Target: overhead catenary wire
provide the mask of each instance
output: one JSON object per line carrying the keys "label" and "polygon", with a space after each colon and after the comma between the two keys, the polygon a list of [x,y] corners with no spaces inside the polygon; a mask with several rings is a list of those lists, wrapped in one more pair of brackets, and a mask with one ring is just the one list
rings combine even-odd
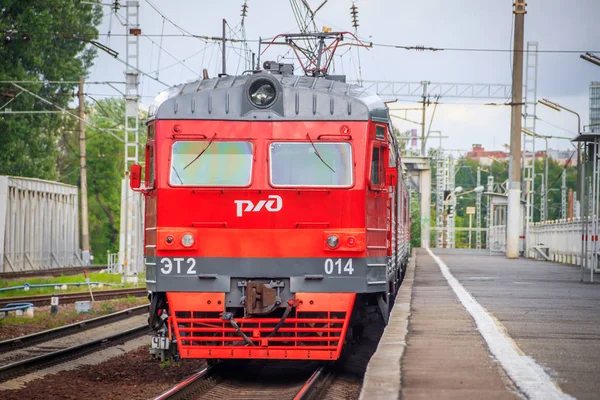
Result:
{"label": "overhead catenary wire", "polygon": [[[195,71],[186,65],[176,57],[153,40],[153,39],[142,33],[141,36],[146,38],[147,39],[161,50],[161,52],[164,52],[184,67],[186,68],[193,73],[197,75],[199,75],[197,71]],[[114,13],[121,22],[122,17],[124,21],[126,17],[124,17],[118,13]],[[154,77],[153,77],[149,74],[144,74],[147,76],[153,79],[158,80],[158,76]],[[159,54],[159,60],[160,58],[160,52]],[[162,38],[161,36],[161,40],[162,42]]]}
{"label": "overhead catenary wire", "polygon": [[125,142],[123,139],[116,135],[112,132],[103,128],[97,126],[81,118],[77,115],[72,113],[68,110],[60,106],[59,106],[47,99],[15,83],[12,83],[14,86],[31,95],[43,102],[56,108],[64,113],[69,115],[78,120],[82,121],[88,125],[94,128],[104,132],[108,133],[120,141]]}
{"label": "overhead catenary wire", "polygon": [[[442,52],[444,51],[461,52],[492,52],[511,53],[516,51],[512,49],[492,48],[442,47],[437,47],[421,45],[413,45],[386,43],[380,43],[371,41],[365,38],[357,37],[361,40],[369,47],[393,48],[406,50]],[[146,36],[153,37],[183,37],[192,38],[215,41],[222,41],[222,38],[210,35],[188,34],[146,34]],[[544,50],[537,50],[538,53],[551,53],[558,54],[562,53],[569,54],[577,54],[589,52],[594,53],[600,53],[600,50],[580,49],[550,49]],[[234,39],[228,38],[227,41],[237,42],[258,43],[260,39]],[[264,38],[261,40],[266,45],[272,38]],[[111,36],[127,36],[124,34],[111,34]],[[99,36],[105,36],[108,34],[99,34]],[[528,52],[524,48],[521,52]]]}

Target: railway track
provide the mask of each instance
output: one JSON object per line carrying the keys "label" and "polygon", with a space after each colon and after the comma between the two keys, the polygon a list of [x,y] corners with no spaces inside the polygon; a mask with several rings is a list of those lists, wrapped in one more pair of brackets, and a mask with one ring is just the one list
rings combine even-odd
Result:
{"label": "railway track", "polygon": [[[229,398],[242,399],[273,399],[310,400],[320,398],[335,384],[338,372],[334,364],[324,364],[301,367],[295,372],[279,363],[275,366],[261,368],[251,367],[252,373],[248,376],[243,369],[232,373],[232,366],[225,363],[203,369],[157,397],[154,400],[172,400],[193,399],[204,400]],[[338,399],[348,400],[348,396],[344,395]]]}
{"label": "railway track", "polygon": [[[93,291],[94,300],[102,300],[113,299],[128,296],[142,297],[147,295],[147,289],[142,287],[134,287],[136,288],[131,288]],[[45,306],[50,305],[52,295],[37,295],[33,296],[11,297],[4,298],[0,298],[0,309],[10,303],[21,303],[25,302],[32,303],[36,306]],[[58,294],[60,304],[74,303],[75,301],[89,300],[90,296],[89,292],[71,292],[69,293],[62,293]]]}
{"label": "railway track", "polygon": [[0,353],[11,351],[19,349],[80,332],[128,318],[132,316],[142,314],[148,311],[148,305],[139,306],[91,319],[71,324],[40,332],[3,341],[0,341]]}
{"label": "railway track", "polygon": [[6,365],[0,366],[0,382],[41,369],[68,361],[105,348],[110,346],[117,345],[126,341],[134,339],[150,332],[148,325],[144,324],[97,339],[73,346],[54,351],[11,363]]}
{"label": "railway track", "polygon": [[280,360],[251,360],[225,361],[200,371],[156,398],[157,400],[192,399],[202,400],[245,399],[283,399],[306,400],[318,399],[331,400],[343,400],[358,399],[365,370],[383,332],[385,325],[377,313],[373,312],[365,317],[365,327],[357,341],[350,343],[339,360],[320,365],[315,362]]}

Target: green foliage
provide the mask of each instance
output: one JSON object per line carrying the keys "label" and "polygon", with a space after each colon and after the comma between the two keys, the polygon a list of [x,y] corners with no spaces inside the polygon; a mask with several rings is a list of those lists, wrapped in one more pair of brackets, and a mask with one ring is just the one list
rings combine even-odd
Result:
{"label": "green foliage", "polygon": [[[86,133],[87,138],[86,146],[90,244],[97,263],[105,263],[107,250],[113,252],[117,250],[119,242],[121,183],[124,169],[124,146],[122,142],[103,129],[110,129],[112,133],[119,137],[124,138],[124,99],[105,99],[93,104],[88,104],[87,119],[91,124],[87,126]],[[62,173],[65,177],[65,183],[77,184],[79,177],[79,132],[73,132],[63,138],[65,150]]]}
{"label": "green foliage", "polygon": [[[85,76],[91,64],[96,51],[79,38],[96,39],[98,35],[97,26],[101,19],[101,8],[71,0],[3,0],[0,6],[0,28],[3,32],[9,30],[15,32],[15,40],[9,44],[0,43],[0,81],[11,81],[45,80],[52,81],[77,81],[80,75]],[[59,114],[14,114],[0,116],[0,174],[53,179],[58,178],[57,161],[59,151],[57,140],[63,130],[72,129],[73,119]],[[19,94],[20,89],[10,83],[1,83],[0,88],[0,107],[15,98],[7,107],[15,111],[57,111],[54,107],[25,92]],[[76,84],[21,84],[28,90],[65,109],[71,100]],[[27,33],[31,39],[27,41],[21,39],[22,33]]]}
{"label": "green foliage", "polygon": [[[90,243],[96,264],[102,264],[107,262],[107,251],[114,252],[118,249],[119,242],[121,187],[124,169],[124,143],[115,137],[124,138],[125,104],[123,99],[109,98],[86,104],[88,124],[86,130],[86,149]],[[62,154],[60,165],[60,173],[65,183],[77,184],[79,179],[79,132],[74,130],[64,134],[61,140],[61,147],[65,149]],[[145,143],[146,137],[143,121],[146,116],[140,114],[140,143]],[[144,153],[140,145],[140,156],[143,162]]]}
{"label": "green foliage", "polygon": [[417,248],[421,246],[421,242],[420,209],[420,204],[419,199],[416,193],[412,193],[410,201],[411,203],[411,248]]}
{"label": "green foliage", "polygon": [[[85,278],[83,274],[77,275],[68,275],[56,277],[36,277],[20,279],[14,279],[4,280],[0,279],[0,287],[5,287],[20,286],[27,282],[31,285],[38,284],[54,284],[59,285],[65,283],[81,283],[85,282]],[[28,291],[19,290],[15,290],[0,292],[0,298],[13,297],[17,297],[27,295],[51,294],[57,291],[52,287],[45,287],[43,288],[32,288]],[[87,274],[91,282],[97,282],[117,284],[121,284],[121,275],[97,272]],[[60,293],[69,292],[84,292],[88,291],[88,286],[84,284],[79,286],[69,286],[67,290],[60,290]],[[138,285],[125,283],[124,287],[144,286],[144,279],[142,274]],[[101,288],[92,288],[93,292],[104,290],[110,290],[116,288],[111,286],[105,286]],[[128,301],[134,301],[129,298]]]}
{"label": "green foliage", "polygon": [[[481,167],[481,177],[480,184],[484,186],[486,193],[488,176],[492,175],[495,186],[504,183],[508,178],[508,163],[496,161],[489,166],[480,165],[477,161],[467,158],[461,158],[455,167],[456,174],[455,187],[462,186],[465,192],[474,189],[477,185],[477,169]],[[548,211],[547,220],[561,219],[561,200],[562,170],[566,169],[567,181],[567,189],[576,190],[576,166],[564,167],[551,158],[548,161],[548,184],[550,188],[545,190],[548,195]],[[466,213],[466,207],[476,205],[476,193],[471,193],[458,197],[455,212],[455,227],[469,227],[469,217]],[[541,182],[545,167],[545,159],[537,159],[534,166],[536,175],[535,180],[534,206],[533,217],[534,223],[540,220]],[[462,247],[467,245],[467,232],[456,232],[456,247]],[[482,200],[482,226],[486,227],[487,205],[487,199],[485,194]],[[435,163],[432,163],[432,176],[435,177]],[[476,226],[475,214],[472,218],[472,226]],[[433,201],[432,208],[432,216],[435,212],[435,201]],[[472,243],[475,244],[475,234],[473,232]],[[481,237],[485,240],[485,235]]]}

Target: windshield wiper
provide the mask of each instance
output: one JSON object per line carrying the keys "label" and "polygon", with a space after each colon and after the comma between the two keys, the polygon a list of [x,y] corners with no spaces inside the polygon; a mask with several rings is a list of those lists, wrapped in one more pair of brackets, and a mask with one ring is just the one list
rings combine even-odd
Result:
{"label": "windshield wiper", "polygon": [[186,169],[203,155],[204,152],[209,148],[213,141],[216,136],[216,133],[215,133],[205,148],[189,163],[183,168],[184,170]]}
{"label": "windshield wiper", "polygon": [[181,184],[183,184],[183,182],[175,167],[176,166],[172,166],[172,168],[175,173]]}
{"label": "windshield wiper", "polygon": [[313,141],[308,133],[306,135],[309,140],[315,151],[316,156],[334,173],[335,173],[335,170],[323,159]]}

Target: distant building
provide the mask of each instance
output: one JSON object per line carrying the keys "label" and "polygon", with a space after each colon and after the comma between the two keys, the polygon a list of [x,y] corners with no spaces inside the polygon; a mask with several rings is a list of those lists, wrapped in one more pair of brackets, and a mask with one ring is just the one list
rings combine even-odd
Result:
{"label": "distant building", "polygon": [[549,149],[548,152],[549,157],[556,161],[560,166],[569,165],[576,165],[577,161],[577,157],[573,149],[569,150],[561,150]]}
{"label": "distant building", "polygon": [[[475,161],[482,165],[487,166],[491,165],[494,161],[499,162],[508,163],[510,155],[508,151],[496,150],[486,151],[484,147],[480,144],[472,144],[472,150],[467,153],[466,157]],[[548,154],[560,164],[563,165],[569,162],[569,166],[575,163],[575,157],[571,158],[572,151],[552,150],[549,149]],[[537,151],[535,155],[536,159],[542,159],[546,157],[546,151]]]}
{"label": "distant building", "polygon": [[600,132],[600,82],[595,81],[590,84],[590,96],[589,105],[590,109],[589,113],[590,119],[590,131],[595,132]]}
{"label": "distant building", "polygon": [[490,151],[486,151],[484,147],[480,144],[472,144],[472,151],[467,152],[467,158],[469,158],[480,163],[482,165],[489,166],[495,161],[503,162],[507,162],[509,158],[509,153],[500,150]]}

